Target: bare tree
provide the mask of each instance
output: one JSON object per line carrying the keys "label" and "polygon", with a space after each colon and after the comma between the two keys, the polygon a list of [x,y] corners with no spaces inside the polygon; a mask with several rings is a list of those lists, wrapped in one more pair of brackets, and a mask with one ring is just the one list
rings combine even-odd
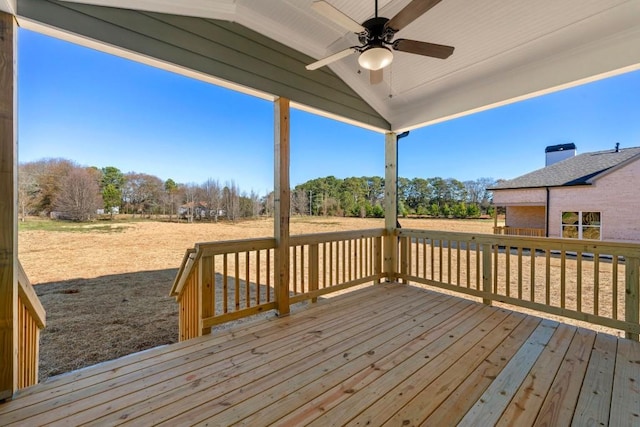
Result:
{"label": "bare tree", "polygon": [[65,177],[61,180],[60,187],[60,192],[54,203],[55,209],[61,212],[61,218],[70,219],[76,221],[86,221],[92,219],[96,215],[98,207],[102,204],[98,182],[96,180],[95,174],[84,168],[75,168]]}
{"label": "bare tree", "polygon": [[261,209],[260,198],[257,192],[255,192],[252,190],[250,194],[250,198],[252,206],[252,216],[256,218],[259,217]]}
{"label": "bare tree", "polygon": [[215,222],[218,222],[218,218],[221,212],[222,202],[222,190],[219,181],[209,178],[203,185],[205,200],[203,200],[207,203],[209,218],[213,218]]}
{"label": "bare tree", "polygon": [[36,180],[36,176],[33,171],[33,163],[29,164],[21,164],[18,169],[18,204],[21,220],[24,221],[26,216],[30,214],[32,209],[35,205],[35,203],[38,193],[38,188]]}
{"label": "bare tree", "polygon": [[223,190],[223,207],[228,220],[235,221],[239,218],[240,214],[240,200],[239,189],[236,183],[232,180],[231,182],[227,181]]}
{"label": "bare tree", "polygon": [[275,196],[273,190],[263,197],[261,201],[262,205],[262,211],[266,217],[272,217],[275,209]]}
{"label": "bare tree", "polygon": [[307,195],[307,191],[303,188],[299,188],[291,192],[291,203],[292,213],[300,215],[304,215],[310,213],[309,204],[309,199]]}
{"label": "bare tree", "polygon": [[156,212],[161,203],[163,192],[164,194],[164,183],[157,176],[142,173],[130,172],[125,175],[125,183],[122,190],[123,198],[125,204],[133,213],[148,214]]}

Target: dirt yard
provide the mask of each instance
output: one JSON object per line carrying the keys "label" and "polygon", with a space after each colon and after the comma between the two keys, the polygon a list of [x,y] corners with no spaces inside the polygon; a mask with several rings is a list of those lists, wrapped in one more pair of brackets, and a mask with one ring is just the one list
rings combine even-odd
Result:
{"label": "dirt yard", "polygon": [[[41,335],[40,360],[40,380],[45,378],[153,347],[176,342],[178,330],[177,304],[168,294],[185,250],[196,242],[264,237],[273,235],[273,220],[256,220],[237,223],[197,223],[193,224],[146,221],[138,222],[118,221],[75,226],[68,231],[57,229],[24,229],[19,232],[19,249],[20,259],[47,312],[47,327]],[[292,234],[312,233],[384,227],[383,219],[334,218],[292,218],[291,229]],[[459,220],[401,219],[402,227],[490,233],[493,225],[493,220]]]}

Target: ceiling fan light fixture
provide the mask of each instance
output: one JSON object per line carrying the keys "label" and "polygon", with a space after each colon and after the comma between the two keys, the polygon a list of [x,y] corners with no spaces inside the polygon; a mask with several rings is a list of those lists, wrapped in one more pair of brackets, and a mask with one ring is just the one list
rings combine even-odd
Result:
{"label": "ceiling fan light fixture", "polygon": [[393,58],[393,54],[390,49],[380,45],[374,46],[368,48],[361,53],[358,59],[359,64],[364,68],[373,71],[381,69],[392,63]]}

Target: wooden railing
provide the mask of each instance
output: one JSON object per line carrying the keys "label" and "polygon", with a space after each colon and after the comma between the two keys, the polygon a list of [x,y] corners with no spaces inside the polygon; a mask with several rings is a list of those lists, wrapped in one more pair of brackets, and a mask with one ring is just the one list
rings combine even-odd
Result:
{"label": "wooden railing", "polygon": [[[170,293],[179,303],[179,329],[180,341],[210,333],[212,326],[276,308],[274,253],[277,244],[273,238],[205,243],[199,243],[186,252]],[[289,250],[289,303],[292,304],[368,282],[376,282],[382,278],[382,239],[384,229],[291,236]]]}
{"label": "wooden railing", "polygon": [[483,298],[485,302],[498,301],[625,331],[628,337],[637,339],[640,332],[640,287],[639,283],[640,245],[627,243],[570,241],[562,239],[532,238],[402,229],[398,233],[400,240],[400,279],[443,288]]}
{"label": "wooden railing", "polygon": [[538,237],[545,237],[545,229],[535,228],[512,227],[508,226],[497,226],[493,228],[493,233],[499,235],[519,236]]}
{"label": "wooden railing", "polygon": [[24,388],[38,383],[39,345],[39,338],[40,330],[44,328],[46,324],[46,313],[37,296],[21,264],[18,261],[18,379],[18,389]]}
{"label": "wooden railing", "polygon": [[290,302],[294,303],[309,299],[313,299],[321,295],[369,282],[379,282],[383,276],[382,269],[382,238],[384,234],[383,229],[353,231],[291,236],[290,241],[290,282],[289,290],[291,295]]}
{"label": "wooden railing", "polygon": [[[381,229],[291,236],[289,248],[288,304],[292,304],[368,282],[378,282],[385,277],[410,282],[422,283],[482,298],[488,304],[497,301],[625,331],[628,337],[637,339],[640,332],[640,245],[610,242],[591,242],[533,237],[505,236],[404,229],[397,230],[398,241]],[[275,239],[256,239],[251,240],[197,244],[186,253],[171,292],[180,303],[180,340],[208,334],[214,325],[276,308],[275,293],[276,275],[274,261],[276,246]],[[383,259],[393,260],[383,270]]]}
{"label": "wooden railing", "polygon": [[179,304],[179,337],[181,341],[210,333],[211,327],[215,325],[255,314],[275,308],[273,289],[274,277],[273,261],[274,257],[275,240],[270,238],[219,242],[199,243],[192,249],[187,250],[173,285],[171,295],[176,297]]}

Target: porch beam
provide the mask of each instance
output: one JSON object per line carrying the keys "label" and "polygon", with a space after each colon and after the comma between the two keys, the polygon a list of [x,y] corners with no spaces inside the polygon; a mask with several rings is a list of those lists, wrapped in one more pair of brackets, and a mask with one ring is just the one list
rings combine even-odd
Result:
{"label": "porch beam", "polygon": [[0,400],[11,398],[17,388],[18,366],[17,272],[17,156],[16,131],[16,37],[17,33],[15,20],[12,15],[0,11]]}
{"label": "porch beam", "polygon": [[396,133],[390,132],[385,134],[385,196],[384,200],[385,216],[385,227],[387,235],[385,236],[384,253],[383,271],[387,276],[389,281],[395,281],[397,277],[398,259],[397,261],[398,253],[397,236],[395,236],[397,221],[397,137]]}
{"label": "porch beam", "polygon": [[290,313],[289,292],[289,249],[290,227],[290,101],[286,98],[277,98],[275,102],[274,116],[275,120],[274,128],[275,132],[274,143],[274,212],[274,234],[276,245],[274,260],[275,266],[275,292],[277,309],[280,316],[286,316]]}

